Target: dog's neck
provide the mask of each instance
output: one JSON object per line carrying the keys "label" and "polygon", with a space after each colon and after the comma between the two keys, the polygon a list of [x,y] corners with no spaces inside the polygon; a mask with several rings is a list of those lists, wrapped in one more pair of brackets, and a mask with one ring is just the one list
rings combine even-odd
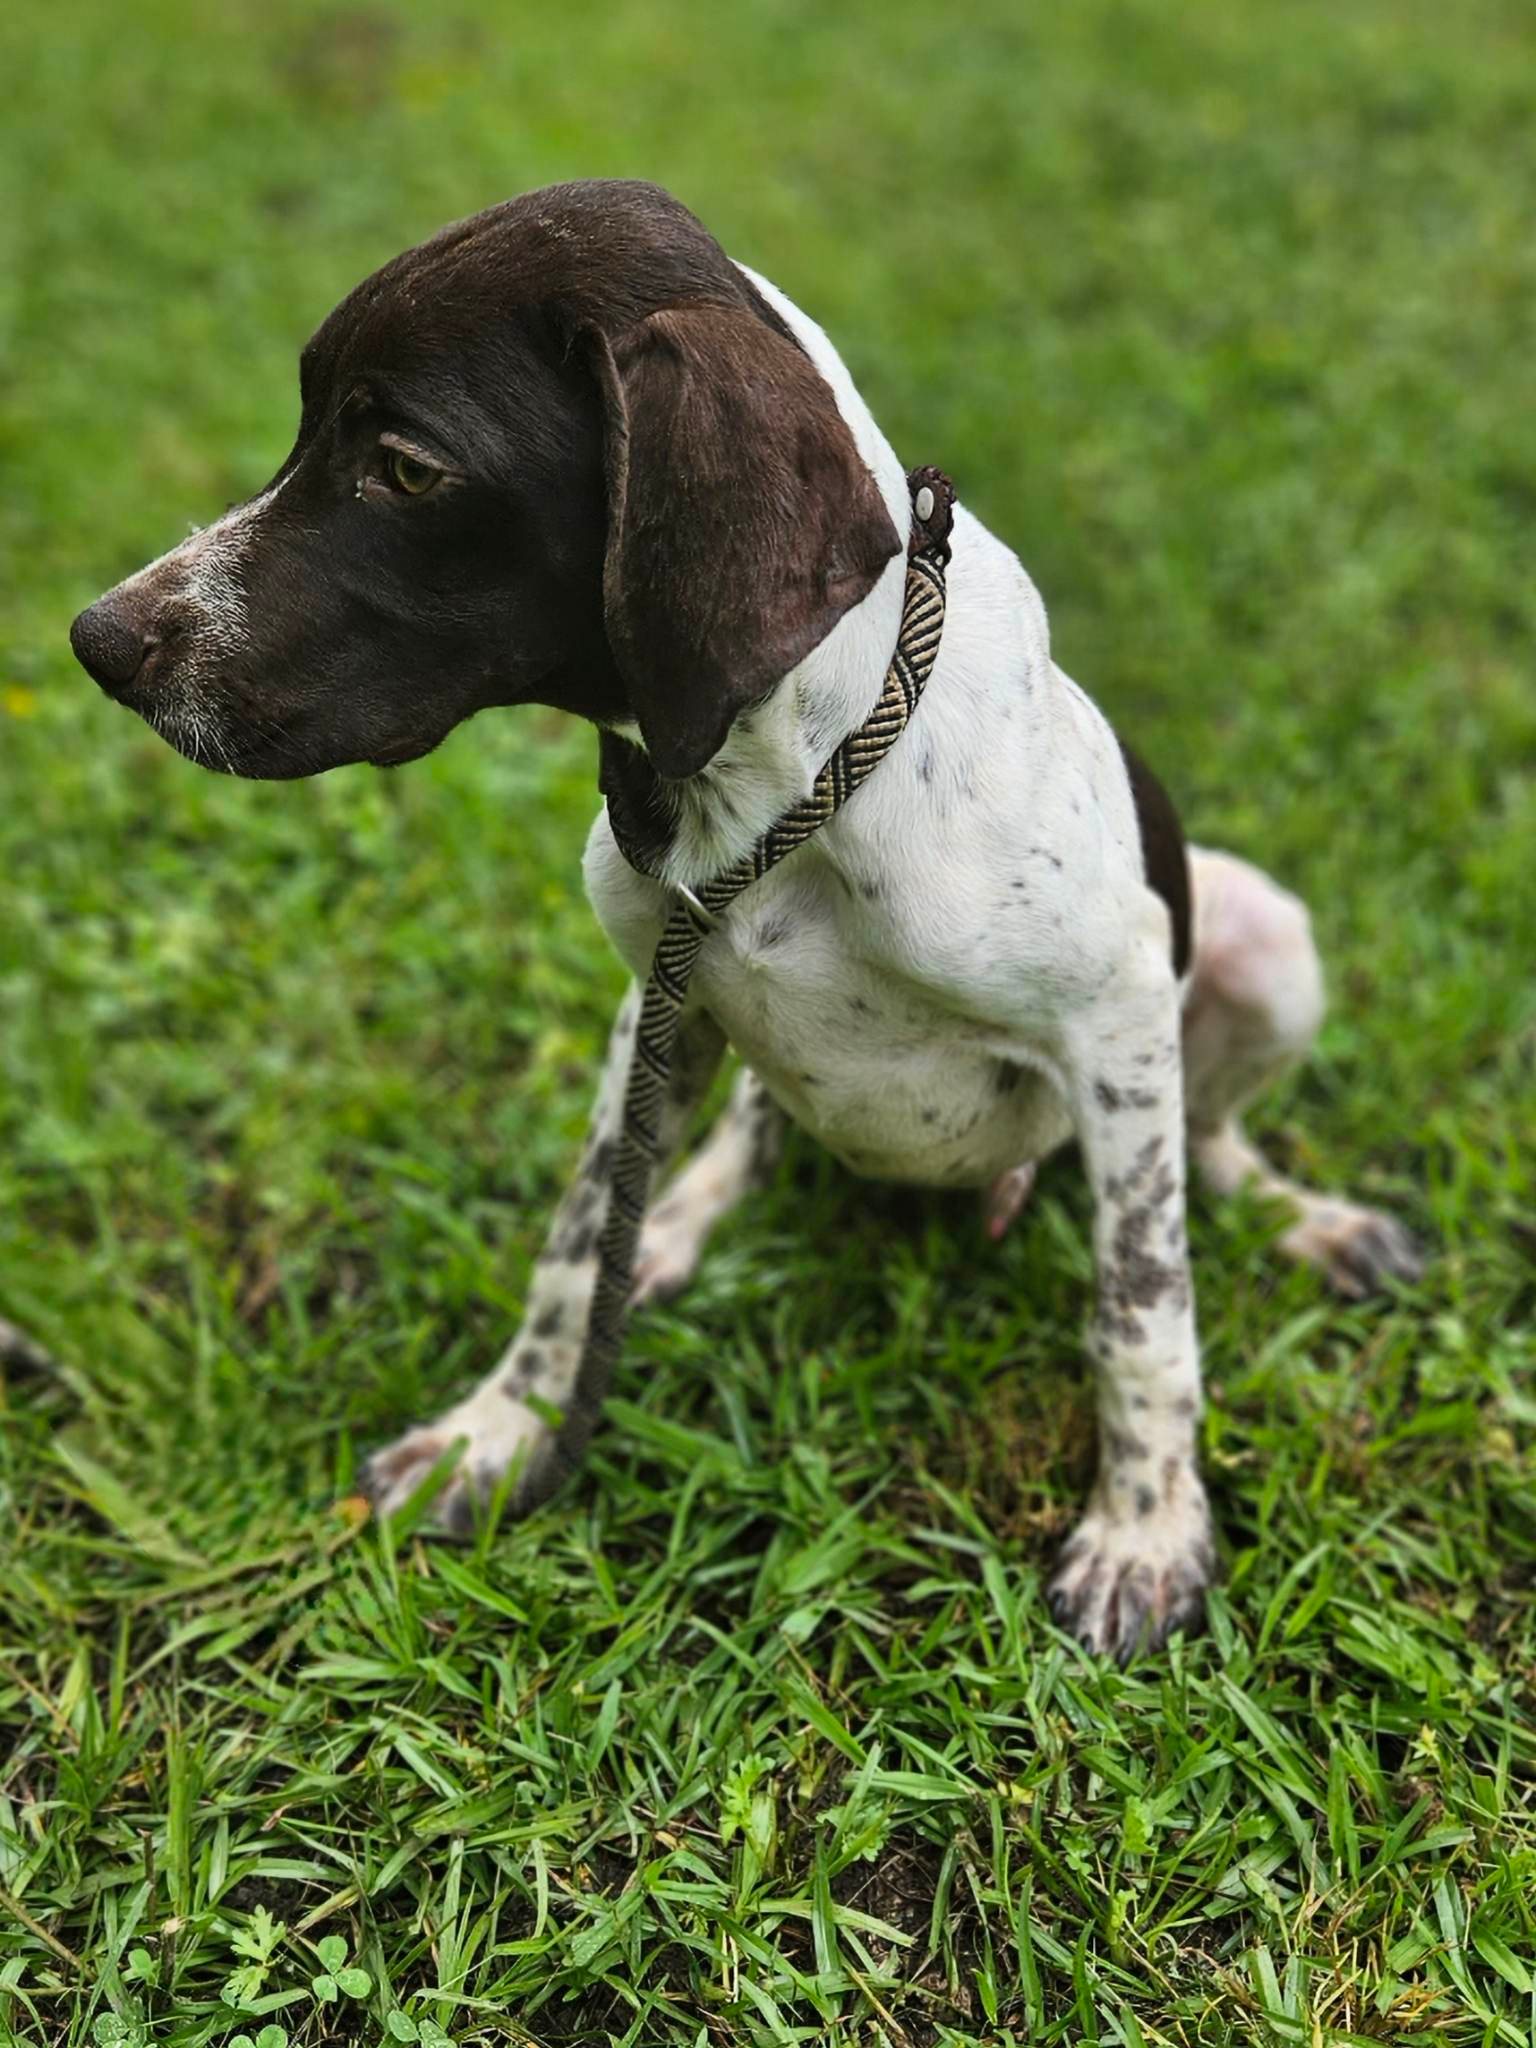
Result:
{"label": "dog's neck", "polygon": [[[665,882],[696,884],[734,863],[792,804],[807,794],[824,762],[846,736],[864,722],[879,696],[899,630],[906,577],[904,546],[864,601],[848,612],[809,656],[786,675],[765,700],[736,719],[722,747],[703,770],[685,782],[660,785],[660,803],[671,813],[669,843],[655,870]],[[825,334],[765,279],[743,272],[787,323],[830,388],[862,459],[876,480],[897,533],[905,541],[911,525],[911,507],[904,471]],[[638,744],[638,733],[625,728],[620,737]]]}

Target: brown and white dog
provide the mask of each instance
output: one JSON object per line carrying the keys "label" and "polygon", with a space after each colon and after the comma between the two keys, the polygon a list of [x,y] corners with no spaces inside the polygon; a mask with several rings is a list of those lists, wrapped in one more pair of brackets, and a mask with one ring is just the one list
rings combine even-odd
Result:
{"label": "brown and white dog", "polygon": [[[642,979],[675,891],[728,866],[796,799],[877,698],[898,630],[910,509],[903,469],[823,333],[769,284],[731,262],[692,215],[654,186],[593,181],[533,193],[454,226],[388,264],[341,302],[302,352],[299,438],[268,488],[109,593],[74,621],[72,644],[90,674],[196,762],[249,777],[288,777],[419,756],[485,706],[538,702],[581,714],[600,728],[604,793],[659,852],[659,881],[629,867],[601,813],[584,866],[598,920]],[[1024,1200],[1036,1162],[1075,1134],[1093,1187],[1100,1474],[1051,1587],[1056,1610],[1087,1644],[1123,1656],[1198,1617],[1213,1563],[1209,1512],[1195,1457],[1202,1386],[1185,1226],[1185,1152],[1219,1192],[1250,1185],[1285,1206],[1282,1248],[1352,1295],[1418,1271],[1413,1243],[1391,1218],[1281,1180],[1241,1131],[1240,1107],[1310,1044],[1323,1010],[1319,968],[1303,905],[1238,858],[1185,847],[1172,806],[1052,657],[1042,603],[1011,550],[959,509],[939,662],[910,728],[870,780],[814,839],[742,897],[706,944],[690,995],[669,1103],[676,1145],[728,1047],[745,1061],[727,1111],[648,1216],[636,1276],[640,1299],[685,1283],[713,1225],[768,1169],[787,1115],[860,1175],[985,1192],[995,1230]],[[582,1172],[557,1212],[519,1331],[498,1367],[462,1401],[374,1457],[371,1484],[385,1508],[404,1500],[456,1438],[467,1447],[438,1512],[453,1525],[516,1464],[519,1501],[539,1499],[562,1475],[549,1414],[572,1396],[635,1021],[633,992],[616,1021]]]}

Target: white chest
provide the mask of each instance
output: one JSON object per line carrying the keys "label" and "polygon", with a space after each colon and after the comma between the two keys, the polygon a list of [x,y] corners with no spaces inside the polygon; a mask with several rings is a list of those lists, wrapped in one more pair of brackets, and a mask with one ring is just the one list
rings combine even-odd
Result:
{"label": "white chest", "polygon": [[[864,887],[792,867],[766,877],[734,905],[705,944],[694,975],[692,999],[709,1012],[786,1113],[854,1171],[866,1177],[933,1186],[980,1186],[1025,1160],[1043,1157],[1071,1132],[1065,1106],[1027,1047],[1001,1042],[998,1030],[918,972],[903,971],[885,928],[881,902]],[[625,886],[598,905],[610,937],[638,975],[646,971],[660,928],[661,892]]]}

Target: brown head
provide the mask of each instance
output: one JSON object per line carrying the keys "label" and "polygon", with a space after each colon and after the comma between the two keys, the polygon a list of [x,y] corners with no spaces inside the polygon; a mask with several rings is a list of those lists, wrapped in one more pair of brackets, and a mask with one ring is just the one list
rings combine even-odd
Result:
{"label": "brown head", "polygon": [[369,277],[328,316],[300,356],[301,420],[295,446],[267,489],[100,598],[71,627],[74,652],[99,683],[192,757],[252,777],[300,776],[359,759],[387,765],[429,751],[461,720],[489,705],[540,702],[639,732],[659,774],[681,780],[712,758],[740,710],[759,700],[867,594],[901,543],[826,384],[782,321],[688,210],[653,185],[592,181],[537,191],[448,228]]}

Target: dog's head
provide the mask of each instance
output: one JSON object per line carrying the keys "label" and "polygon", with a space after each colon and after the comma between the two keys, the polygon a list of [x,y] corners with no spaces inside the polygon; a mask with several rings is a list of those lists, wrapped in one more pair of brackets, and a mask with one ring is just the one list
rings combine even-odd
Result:
{"label": "dog's head", "polygon": [[693,774],[717,751],[737,713],[766,694],[871,588],[900,542],[826,384],[780,319],[685,208],[651,185],[592,182],[535,192],[448,229],[367,278],[325,321],[301,354],[301,420],[295,446],[267,489],[112,590],[74,620],[71,645],[95,680],[192,758],[245,775],[288,778],[359,760],[389,765],[429,751],[461,720],[492,704],[543,702],[609,724],[636,724],[657,771],[672,780]]}

